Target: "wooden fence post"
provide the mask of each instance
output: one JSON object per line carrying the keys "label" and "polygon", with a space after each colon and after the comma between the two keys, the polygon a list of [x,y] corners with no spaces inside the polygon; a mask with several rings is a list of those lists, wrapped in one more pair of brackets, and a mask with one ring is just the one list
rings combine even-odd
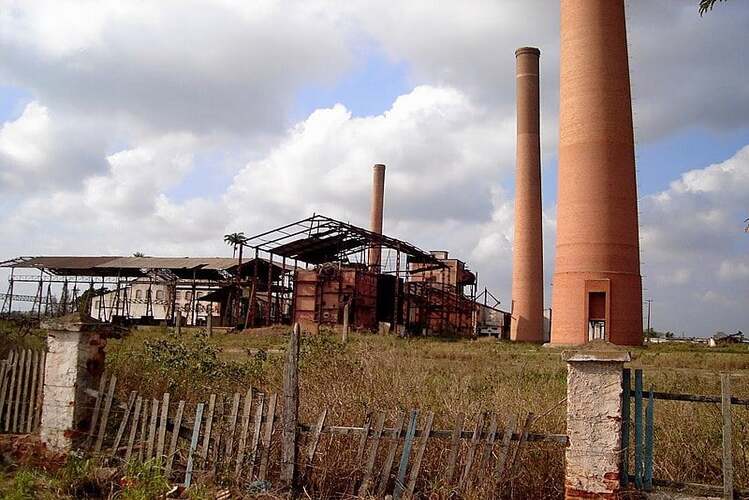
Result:
{"label": "wooden fence post", "polygon": [[723,455],[723,481],[724,499],[729,500],[733,500],[733,471],[732,448],[732,432],[731,399],[730,374],[726,373],[721,373],[721,407],[723,420],[722,433]]}
{"label": "wooden fence post", "polygon": [[295,322],[287,350],[286,362],[284,368],[283,389],[284,407],[282,429],[282,455],[281,482],[284,487],[290,489],[294,495],[296,487],[296,457],[298,418],[298,373],[300,325]]}
{"label": "wooden fence post", "polygon": [[344,305],[343,314],[342,339],[342,343],[345,344],[347,343],[349,331],[349,323],[350,303],[348,302]]}

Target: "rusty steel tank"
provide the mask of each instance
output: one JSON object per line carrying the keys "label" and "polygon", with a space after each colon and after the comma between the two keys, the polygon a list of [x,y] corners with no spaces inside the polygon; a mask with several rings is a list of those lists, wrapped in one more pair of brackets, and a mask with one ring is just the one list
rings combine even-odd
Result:
{"label": "rusty steel tank", "polygon": [[599,337],[621,345],[641,345],[643,336],[642,321],[642,302],[633,127],[624,0],[561,0],[560,127],[556,253],[552,292],[552,344],[582,344]]}
{"label": "rusty steel tank", "polygon": [[540,147],[539,48],[524,47],[516,50],[516,85],[517,115],[514,234],[513,247],[512,302],[511,340],[542,343],[544,339],[543,306],[543,252]]}

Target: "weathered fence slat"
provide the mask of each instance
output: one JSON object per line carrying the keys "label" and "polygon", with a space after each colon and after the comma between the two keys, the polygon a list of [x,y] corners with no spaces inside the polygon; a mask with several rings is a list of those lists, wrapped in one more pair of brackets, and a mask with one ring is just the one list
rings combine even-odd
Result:
{"label": "weathered fence slat", "polygon": [[263,439],[262,440],[262,454],[260,466],[259,477],[260,480],[265,480],[267,476],[268,466],[269,465],[271,442],[275,418],[275,413],[277,405],[277,395],[275,393],[271,395],[267,409],[266,416]]}
{"label": "weathered fence slat", "polygon": [[635,462],[634,466],[635,472],[635,485],[638,490],[643,488],[643,409],[643,381],[641,369],[636,369],[635,372]]}
{"label": "weathered fence slat", "polygon": [[486,440],[484,445],[484,449],[482,459],[482,463],[485,467],[489,462],[491,456],[496,436],[497,426],[497,417],[496,413],[492,413],[488,432]]}
{"label": "weathered fence slat", "polygon": [[366,443],[368,438],[371,425],[372,414],[370,412],[366,417],[364,425],[362,431],[357,451],[356,460],[357,467],[362,467],[363,458],[366,447]]}
{"label": "weathered fence slat", "polygon": [[506,463],[511,445],[511,441],[515,430],[515,417],[511,414],[507,419],[502,440],[500,452],[496,462],[494,475],[497,482],[501,481],[503,478]]}
{"label": "weathered fence slat", "polygon": [[158,399],[153,398],[152,401],[151,411],[149,425],[146,454],[146,460],[153,458],[154,446],[157,429],[158,416],[159,408],[159,403]]}
{"label": "weathered fence slat", "polygon": [[[209,399],[207,417],[203,437],[200,455],[202,461],[205,462],[208,457],[213,421],[216,398],[216,394],[210,394]],[[218,444],[214,445],[218,447]]]}
{"label": "weathered fence slat", "polygon": [[723,491],[724,499],[732,500],[734,495],[733,478],[732,439],[731,391],[730,374],[726,373],[721,373],[721,388],[722,434],[722,457],[723,479]]}
{"label": "weathered fence slat", "polygon": [[126,409],[117,431],[115,439],[112,447],[111,456],[115,456],[117,452],[128,422],[128,420],[134,404],[136,396],[136,392],[131,390],[129,397]]}
{"label": "weathered fence slat", "polygon": [[513,452],[509,467],[510,474],[512,474],[514,470],[517,460],[521,452],[521,448],[526,441],[529,433],[529,430],[534,420],[534,414],[530,412],[527,415],[522,427],[520,431],[520,435],[516,446]]}
{"label": "weathered fence slat", "polygon": [[459,488],[463,488],[467,483],[469,479],[471,470],[473,463],[477,444],[479,443],[484,423],[484,413],[478,413],[473,435],[470,441],[464,469],[459,481]]}
{"label": "weathered fence slat", "polygon": [[422,461],[428,441],[430,435],[434,417],[433,412],[429,412],[423,430],[423,434],[415,457],[412,466],[408,483],[406,490],[406,494],[408,498],[412,497],[414,492]]}
{"label": "weathered fence slat", "polygon": [[[369,451],[365,471],[360,488],[358,493],[359,497],[365,497],[370,486],[372,475],[380,440],[384,426],[386,416],[386,412],[379,412],[375,426],[374,434],[372,440]],[[322,431],[322,426],[327,410],[324,410],[315,432],[315,448],[317,445],[317,440],[319,440],[319,433],[318,429]],[[315,452],[312,450],[312,454]]]}
{"label": "weathered fence slat", "polygon": [[31,370],[30,385],[28,407],[26,422],[26,433],[30,433],[35,429],[33,425],[35,419],[34,417],[36,409],[37,386],[38,366],[40,355],[39,351],[32,351],[32,359]]}
{"label": "weathered fence slat", "polygon": [[10,427],[14,395],[15,375],[17,370],[19,355],[15,350],[12,353],[13,360],[10,365],[10,378],[8,382],[8,394],[4,428],[5,432],[9,432]]}
{"label": "weathered fence slat", "polygon": [[197,448],[204,406],[204,403],[198,403],[196,409],[193,430],[188,455],[185,476],[184,485],[186,488],[190,486],[192,478],[194,457],[195,451]]}
{"label": "weathered fence slat", "polygon": [[247,438],[249,430],[250,413],[252,401],[252,388],[249,388],[245,396],[243,408],[240,434],[236,460],[235,472],[235,476],[239,476],[243,463]]}
{"label": "weathered fence slat", "polygon": [[306,467],[307,471],[311,469],[313,464],[314,458],[319,441],[322,430],[324,426],[327,415],[327,407],[321,413],[318,419],[314,428],[313,433],[308,446]]}
{"label": "weathered fence slat", "polygon": [[218,395],[217,397],[216,406],[217,414],[214,418],[215,422],[219,425],[215,425],[213,429],[214,441],[213,447],[209,454],[211,454],[210,463],[212,463],[212,470],[214,473],[217,469],[220,455],[219,452],[221,447],[223,432],[223,426],[220,424],[224,415],[225,405],[225,399],[223,395]]}
{"label": "weathered fence slat", "polygon": [[262,421],[264,405],[264,394],[259,392],[256,404],[255,413],[253,422],[254,426],[252,438],[250,456],[249,460],[250,464],[248,478],[252,479],[258,455],[258,449],[260,442],[262,425]]}
{"label": "weathered fence slat", "polygon": [[133,418],[129,435],[127,447],[125,457],[125,462],[129,461],[131,457],[133,448],[135,441],[142,403],[142,397],[138,396],[136,400],[135,407],[133,414]]}
{"label": "weathered fence slat", "polygon": [[185,404],[185,400],[180,400],[178,404],[177,410],[175,415],[174,424],[169,446],[165,470],[165,476],[169,479],[176,451],[179,435]]}
{"label": "weathered fence slat", "polygon": [[654,424],[654,400],[652,388],[649,392],[647,405],[645,415],[645,432],[644,455],[644,489],[647,491],[651,491],[653,487],[653,466]]}
{"label": "weathered fence slat", "polygon": [[22,399],[24,406],[21,411],[22,411],[23,418],[21,419],[19,432],[31,432],[25,429],[29,426],[29,420],[31,416],[31,412],[29,406],[32,401],[31,397],[32,379],[33,372],[32,371],[32,364],[36,361],[37,351],[33,350],[29,350],[27,356],[27,365],[25,373],[25,380],[24,395]]}
{"label": "weathered fence slat", "polygon": [[8,359],[0,361],[0,421],[2,418],[2,413],[5,403],[6,376],[6,373],[8,373],[8,369],[10,357],[12,354],[12,350]]}
{"label": "weathered fence slat", "polygon": [[622,388],[622,428],[621,432],[622,440],[621,467],[622,472],[620,482],[623,487],[628,486],[629,476],[629,454],[630,432],[630,410],[631,398],[630,394],[631,388],[631,370],[628,368],[623,369]]}
{"label": "weathered fence slat", "polygon": [[101,416],[101,422],[95,446],[95,452],[100,452],[101,450],[106,430],[110,411],[114,394],[117,378],[113,375],[110,380],[109,388],[104,403],[104,407]]}
{"label": "weathered fence slat", "polygon": [[159,460],[163,460],[167,425],[170,403],[170,393],[164,393],[161,405],[161,416],[159,426],[156,455]]}
{"label": "weathered fence slat", "polygon": [[299,396],[298,375],[300,325],[296,323],[293,328],[288,347],[283,380],[283,396],[284,400],[282,434],[282,459],[280,480],[283,487],[294,489],[296,484],[296,458]]}
{"label": "weathered fence slat", "polygon": [[20,360],[18,364],[18,373],[15,394],[15,402],[11,429],[14,433],[18,431],[18,425],[19,409],[22,405],[21,397],[21,393],[23,386],[26,357],[27,351],[23,350],[21,353]]}
{"label": "weathered fence slat", "polygon": [[419,411],[416,409],[412,409],[404,440],[404,443],[393,493],[393,500],[399,500],[401,497],[405,489],[405,478],[407,470],[414,438],[415,437],[418,415]]}
{"label": "weathered fence slat", "polygon": [[234,393],[232,405],[231,412],[227,421],[227,437],[225,451],[226,460],[230,460],[233,452],[233,444],[239,408],[239,405],[241,397],[239,393]]}
{"label": "weathered fence slat", "polygon": [[35,404],[34,420],[32,425],[33,429],[38,429],[40,424],[42,408],[43,392],[45,374],[46,358],[46,352],[42,352],[40,356],[40,361],[38,369],[38,377]]}
{"label": "weathered fence slat", "polygon": [[385,462],[384,463],[377,492],[377,497],[382,497],[384,494],[389,480],[392,467],[399,444],[400,434],[401,436],[405,418],[405,413],[399,413],[397,421],[391,435],[391,440]]}
{"label": "weathered fence slat", "polygon": [[94,444],[94,435],[96,432],[99,416],[101,409],[101,404],[104,398],[104,393],[106,386],[106,375],[102,373],[99,383],[98,390],[96,394],[93,412],[89,432],[86,441],[86,447],[88,448]]}
{"label": "weathered fence slat", "polygon": [[454,426],[451,437],[450,451],[448,457],[448,464],[445,476],[445,485],[451,485],[456,465],[457,458],[461,445],[461,438],[465,417],[464,413],[459,413],[456,417],[455,425]]}
{"label": "weathered fence slat", "polygon": [[26,418],[27,406],[26,401],[29,394],[30,370],[32,351],[27,349],[25,350],[26,358],[23,364],[23,376],[21,379],[21,395],[18,399],[18,404],[20,408],[19,413],[19,420],[16,429],[17,432],[24,432],[26,425]]}
{"label": "weathered fence slat", "polygon": [[147,443],[147,429],[149,409],[148,401],[144,399],[142,407],[141,423],[139,444],[138,451],[138,455],[139,461],[143,462],[146,447]]}

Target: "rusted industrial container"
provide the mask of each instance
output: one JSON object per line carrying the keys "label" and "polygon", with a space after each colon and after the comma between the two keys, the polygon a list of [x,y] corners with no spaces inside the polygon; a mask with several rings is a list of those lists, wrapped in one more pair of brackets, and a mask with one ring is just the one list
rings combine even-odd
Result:
{"label": "rusted industrial container", "polygon": [[357,329],[375,330],[377,326],[376,313],[377,289],[377,275],[357,267],[341,267],[330,265],[310,270],[297,270],[295,274],[295,289],[294,322],[311,322],[323,325],[337,325],[343,323],[343,311],[346,303],[350,303],[350,324]]}

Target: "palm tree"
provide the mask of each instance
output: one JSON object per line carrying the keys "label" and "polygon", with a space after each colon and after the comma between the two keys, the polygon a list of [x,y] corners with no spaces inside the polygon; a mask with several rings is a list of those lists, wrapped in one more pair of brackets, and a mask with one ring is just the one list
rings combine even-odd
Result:
{"label": "palm tree", "polygon": [[718,2],[724,0],[700,0],[699,7],[699,12],[701,16],[708,11],[713,9],[714,5]]}
{"label": "palm tree", "polygon": [[224,235],[224,241],[229,245],[233,245],[233,256],[237,256],[237,248],[239,251],[238,264],[241,268],[242,261],[243,247],[246,242],[247,242],[247,238],[242,231],[237,233],[232,233]]}

